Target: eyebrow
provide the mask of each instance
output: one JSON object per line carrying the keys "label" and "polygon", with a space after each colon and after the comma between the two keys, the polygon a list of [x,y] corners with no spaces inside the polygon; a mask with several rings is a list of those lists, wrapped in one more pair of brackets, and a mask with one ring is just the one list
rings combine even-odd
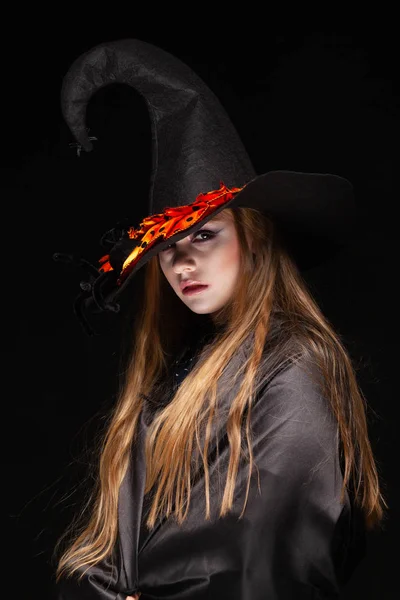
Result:
{"label": "eyebrow", "polygon": [[216,217],[213,218],[208,221],[209,223],[220,222],[225,222],[226,219],[225,218],[216,216]]}

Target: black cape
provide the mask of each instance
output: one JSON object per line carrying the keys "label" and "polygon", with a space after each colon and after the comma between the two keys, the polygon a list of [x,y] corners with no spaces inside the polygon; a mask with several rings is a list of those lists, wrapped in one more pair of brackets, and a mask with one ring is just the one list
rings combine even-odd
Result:
{"label": "black cape", "polygon": [[[113,565],[108,559],[91,568],[79,584],[75,578],[61,580],[56,591],[56,600],[125,600],[126,596],[141,591],[140,600],[226,600],[309,600],[337,598],[366,552],[366,534],[361,513],[354,505],[351,494],[346,492],[344,505],[339,502],[343,473],[338,450],[338,428],[325,398],[303,364],[289,361],[259,389],[252,410],[253,451],[259,477],[253,475],[246,510],[242,520],[238,518],[243,508],[248,472],[247,467],[239,469],[232,512],[222,518],[217,517],[225,481],[223,474],[228,464],[229,448],[227,437],[222,427],[217,441],[209,446],[211,519],[205,520],[204,477],[199,477],[192,488],[189,512],[183,524],[179,526],[173,517],[160,519],[151,532],[145,525],[152,497],[144,492],[145,475],[144,444],[147,429],[154,413],[147,403],[142,411],[138,436],[133,446],[130,466],[121,487],[119,503],[119,537]],[[239,353],[220,383],[223,394],[221,415],[225,414],[240,384],[228,385],[243,359]],[[193,364],[190,350],[174,367],[175,386],[179,384]]]}

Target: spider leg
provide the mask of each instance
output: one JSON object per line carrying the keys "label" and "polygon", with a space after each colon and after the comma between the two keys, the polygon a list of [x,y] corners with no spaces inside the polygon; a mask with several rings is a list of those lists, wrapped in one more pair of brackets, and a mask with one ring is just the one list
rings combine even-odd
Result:
{"label": "spider leg", "polygon": [[95,278],[99,277],[99,272],[97,268],[87,260],[80,257],[75,256],[72,254],[58,253],[53,254],[53,259],[57,262],[63,262],[78,267],[82,267],[87,273]]}
{"label": "spider leg", "polygon": [[112,247],[123,240],[124,237],[129,226],[127,219],[120,222],[114,227],[108,230],[101,236],[100,241],[100,245],[105,248]]}
{"label": "spider leg", "polygon": [[115,228],[114,228],[105,232],[101,237],[100,241],[100,245],[105,248],[111,248],[116,242],[118,238],[117,237],[115,233]]}
{"label": "spider leg", "polygon": [[83,328],[86,334],[90,336],[96,335],[95,330],[91,326],[85,314],[84,307],[84,301],[90,296],[85,293],[81,293],[76,298],[73,305],[74,313],[79,322]]}
{"label": "spider leg", "polygon": [[74,313],[86,333],[91,336],[97,334],[90,324],[87,317],[87,301],[91,298],[99,312],[106,311],[118,313],[120,309],[120,305],[107,299],[106,285],[110,283],[114,288],[117,275],[115,271],[111,271],[101,272],[87,260],[72,254],[56,253],[52,256],[55,261],[70,264],[76,267],[81,267],[89,275],[88,279],[80,282],[81,293],[77,297],[74,302],[73,307]]}
{"label": "spider leg", "polygon": [[102,290],[104,285],[110,278],[115,279],[115,275],[113,271],[102,273],[94,282],[91,287],[92,287],[92,293],[93,299],[98,308],[102,311],[110,311],[116,313],[118,313],[120,309],[120,304],[113,302],[107,302],[103,295]]}

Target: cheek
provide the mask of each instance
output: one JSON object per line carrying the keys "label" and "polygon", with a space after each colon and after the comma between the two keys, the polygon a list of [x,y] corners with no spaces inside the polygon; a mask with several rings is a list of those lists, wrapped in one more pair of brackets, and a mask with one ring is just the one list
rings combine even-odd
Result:
{"label": "cheek", "polygon": [[230,277],[228,278],[236,277],[239,271],[240,259],[240,253],[239,244],[236,242],[230,245],[229,247],[221,252],[218,262],[218,268],[215,270],[218,272],[218,276],[223,277]]}
{"label": "cheek", "polygon": [[160,270],[162,275],[163,276],[169,281],[168,273],[168,269],[165,266],[161,258],[159,257],[158,256],[159,266]]}
{"label": "cheek", "polygon": [[179,285],[178,287],[177,280],[177,275],[174,271],[172,267],[167,264],[163,265],[161,261],[160,262],[160,268],[162,273],[162,277],[165,277],[165,279],[170,287],[177,293],[178,293]]}
{"label": "cheek", "polygon": [[166,267],[161,267],[162,272],[164,276],[169,283],[171,283],[171,270]]}

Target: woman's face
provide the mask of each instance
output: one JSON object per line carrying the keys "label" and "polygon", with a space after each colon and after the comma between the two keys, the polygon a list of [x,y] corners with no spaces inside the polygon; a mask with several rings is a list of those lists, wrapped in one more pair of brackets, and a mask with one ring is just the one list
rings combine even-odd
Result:
{"label": "woman's face", "polygon": [[[240,250],[238,238],[232,215],[222,210],[217,216],[210,220],[198,231],[174,243],[158,254],[160,266],[167,280],[179,298],[194,312],[198,314],[211,314],[225,306],[235,292],[237,280],[239,275]],[[185,294],[181,286],[185,280],[193,280],[208,286],[189,294]]]}

